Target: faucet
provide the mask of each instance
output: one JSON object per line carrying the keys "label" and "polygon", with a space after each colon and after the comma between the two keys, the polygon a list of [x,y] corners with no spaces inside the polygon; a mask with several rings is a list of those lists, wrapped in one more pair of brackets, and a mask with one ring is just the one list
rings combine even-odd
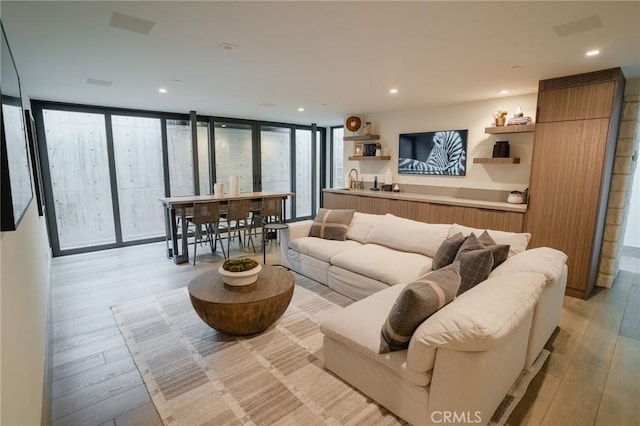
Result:
{"label": "faucet", "polygon": [[[359,180],[358,179],[358,173],[357,169],[353,168],[349,171],[349,177],[351,182],[350,184],[350,188],[353,189],[357,189]],[[351,177],[352,172],[355,172],[355,180],[353,180],[352,175]]]}

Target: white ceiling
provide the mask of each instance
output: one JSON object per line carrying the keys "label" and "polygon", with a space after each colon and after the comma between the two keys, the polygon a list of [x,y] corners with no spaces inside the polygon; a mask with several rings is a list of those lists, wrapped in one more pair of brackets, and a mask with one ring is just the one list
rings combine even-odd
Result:
{"label": "white ceiling", "polygon": [[[621,66],[627,78],[640,78],[640,2],[479,2],[247,2],[181,1],[163,2],[141,1],[110,2],[2,1],[0,13],[27,94],[37,99],[186,113],[192,109],[201,114],[323,125],[341,124],[346,115],[401,110],[500,97],[499,90],[510,89],[510,96],[535,92],[541,79]],[[147,36],[108,26],[114,12],[156,22]],[[600,18],[601,28],[562,37],[555,34],[553,27],[596,15]],[[88,78],[114,82],[108,87],[86,84]],[[599,57],[585,57],[585,50],[601,49]],[[227,42],[239,47],[228,51],[217,46]],[[399,88],[397,96],[387,93],[391,87]],[[160,95],[157,88],[166,86],[168,93]]]}

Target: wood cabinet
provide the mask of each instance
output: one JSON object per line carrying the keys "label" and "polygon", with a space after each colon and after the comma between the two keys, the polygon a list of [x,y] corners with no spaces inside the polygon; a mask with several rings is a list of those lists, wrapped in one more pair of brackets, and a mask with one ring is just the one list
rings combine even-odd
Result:
{"label": "wood cabinet", "polygon": [[541,81],[539,89],[537,117],[525,230],[533,235],[528,247],[550,246],[568,254],[568,271],[567,294],[576,297],[587,298],[595,285],[607,204],[624,83],[624,78],[619,68],[580,75]]}
{"label": "wood cabinet", "polygon": [[361,213],[382,214],[390,213],[397,216],[427,223],[455,223],[476,228],[491,229],[513,232],[522,232],[524,225],[524,213],[506,211],[472,207],[450,205],[427,202],[391,199],[350,194],[346,190],[344,194],[325,192],[323,207],[335,209],[353,209]]}

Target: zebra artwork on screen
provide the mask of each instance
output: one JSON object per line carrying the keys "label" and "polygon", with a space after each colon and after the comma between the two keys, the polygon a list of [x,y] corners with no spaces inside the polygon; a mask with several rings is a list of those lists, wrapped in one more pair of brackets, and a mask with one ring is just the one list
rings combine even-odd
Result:
{"label": "zebra artwork on screen", "polygon": [[445,131],[399,134],[399,153],[398,174],[435,175],[466,176],[467,141],[468,130],[445,130]]}

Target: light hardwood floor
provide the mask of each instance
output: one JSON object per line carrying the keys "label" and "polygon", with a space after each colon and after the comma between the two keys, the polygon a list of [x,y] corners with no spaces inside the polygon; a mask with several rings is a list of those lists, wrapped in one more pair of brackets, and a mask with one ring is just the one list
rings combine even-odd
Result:
{"label": "light hardwood floor", "polygon": [[[151,426],[162,424],[114,320],[110,307],[124,301],[155,294],[186,286],[194,276],[219,266],[222,256],[213,257],[206,249],[199,250],[197,264],[176,265],[164,256],[164,242],[57,258],[53,259],[49,334],[50,362],[50,416],[52,425],[138,425]],[[565,297],[565,307],[560,326],[548,346],[552,351],[550,358],[531,384],[525,396],[509,419],[509,424],[544,425],[639,425],[640,413],[640,259],[623,258],[623,268],[611,290],[600,289],[587,301]],[[310,284],[311,288],[333,299],[339,298],[324,286]],[[279,257],[277,246],[273,245],[268,254],[268,263],[278,263]],[[243,254],[236,250],[231,256]]]}

